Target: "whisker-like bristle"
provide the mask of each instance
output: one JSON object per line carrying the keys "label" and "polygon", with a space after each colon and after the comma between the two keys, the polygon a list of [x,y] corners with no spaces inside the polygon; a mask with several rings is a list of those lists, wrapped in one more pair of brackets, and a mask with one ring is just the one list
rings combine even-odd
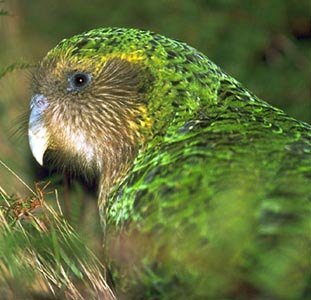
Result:
{"label": "whisker-like bristle", "polygon": [[28,123],[29,113],[28,111],[21,114],[12,122],[13,124],[9,131],[9,137],[15,140],[19,140],[18,141],[24,138],[28,133]]}

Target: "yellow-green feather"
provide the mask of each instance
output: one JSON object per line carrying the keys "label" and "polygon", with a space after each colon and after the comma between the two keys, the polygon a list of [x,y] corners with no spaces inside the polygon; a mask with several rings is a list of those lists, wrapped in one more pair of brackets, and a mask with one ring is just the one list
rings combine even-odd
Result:
{"label": "yellow-green feather", "polygon": [[311,264],[310,260],[311,240],[311,127],[290,117],[255,96],[234,79],[222,71],[204,55],[186,44],[147,31],[117,28],[105,28],[91,31],[63,41],[47,55],[50,60],[65,54],[76,59],[100,62],[112,57],[118,57],[138,64],[154,78],[145,100],[147,115],[152,125],[148,143],[141,148],[130,170],[110,194],[107,203],[100,209],[106,222],[108,259],[112,266],[117,288],[136,299],[306,299],[311,296]]}

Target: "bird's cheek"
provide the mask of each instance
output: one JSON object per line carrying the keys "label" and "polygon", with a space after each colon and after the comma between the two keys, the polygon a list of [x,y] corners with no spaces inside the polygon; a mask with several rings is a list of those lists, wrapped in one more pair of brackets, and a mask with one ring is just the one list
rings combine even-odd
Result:
{"label": "bird's cheek", "polygon": [[32,98],[30,104],[30,109],[29,124],[28,133],[30,148],[34,157],[40,165],[43,165],[43,156],[45,152],[48,147],[49,136],[48,135],[48,131],[45,124],[43,115],[49,105],[46,97],[41,94],[35,94]]}

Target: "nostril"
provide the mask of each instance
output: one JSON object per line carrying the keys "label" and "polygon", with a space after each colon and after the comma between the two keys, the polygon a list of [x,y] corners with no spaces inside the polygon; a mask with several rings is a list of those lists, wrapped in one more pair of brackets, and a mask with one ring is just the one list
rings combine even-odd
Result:
{"label": "nostril", "polygon": [[35,94],[32,98],[30,104],[30,109],[32,109],[37,108],[35,109],[39,111],[37,112],[43,112],[48,107],[48,103],[47,99],[44,95],[40,94]]}
{"label": "nostril", "polygon": [[44,105],[45,101],[41,99],[42,100],[37,101],[38,106],[40,106]]}

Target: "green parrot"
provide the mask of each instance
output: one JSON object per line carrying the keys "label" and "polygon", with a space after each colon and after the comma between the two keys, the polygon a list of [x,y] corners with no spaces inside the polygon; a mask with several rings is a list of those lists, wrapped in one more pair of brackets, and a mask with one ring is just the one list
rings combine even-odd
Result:
{"label": "green parrot", "polygon": [[311,126],[298,121],[258,98],[218,67],[203,54],[186,44],[149,31],[120,28],[99,28],[63,40],[45,56],[34,73],[29,123],[29,139],[31,150],[38,163],[75,175],[79,174],[98,183],[98,205],[104,231],[104,244],[107,264],[111,271],[111,283],[120,299],[311,299]]}

